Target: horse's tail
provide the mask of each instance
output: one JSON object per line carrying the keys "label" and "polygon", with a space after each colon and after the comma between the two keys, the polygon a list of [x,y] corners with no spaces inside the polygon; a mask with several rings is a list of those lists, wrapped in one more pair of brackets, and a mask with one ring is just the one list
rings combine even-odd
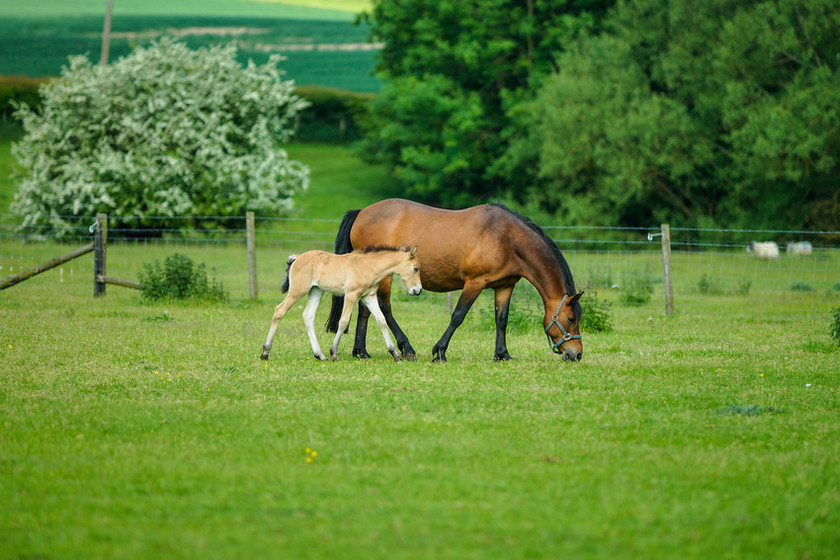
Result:
{"label": "horse's tail", "polygon": [[[339,227],[335,243],[335,254],[345,254],[353,251],[353,247],[350,240],[350,233],[353,225],[361,210],[351,210],[346,213]],[[344,303],[344,295],[333,295],[330,312],[329,316],[326,323],[326,331],[336,333],[342,312]]]}
{"label": "horse's tail", "polygon": [[288,257],[287,261],[287,265],[285,277],[281,287],[282,294],[288,292],[290,285],[290,270],[291,266],[295,261],[297,259],[297,255],[293,254]]}

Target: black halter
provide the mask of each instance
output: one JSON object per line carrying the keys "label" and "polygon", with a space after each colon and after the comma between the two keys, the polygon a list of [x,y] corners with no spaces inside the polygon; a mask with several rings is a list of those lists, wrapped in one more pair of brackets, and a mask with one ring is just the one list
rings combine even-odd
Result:
{"label": "black halter", "polygon": [[[557,319],[565,301],[569,297],[569,293],[563,296],[557,310],[553,316],[551,322],[544,328],[547,336],[549,345],[554,353],[560,354],[562,353],[560,347],[565,343],[573,339],[582,339],[582,335],[572,335],[566,331],[566,330]],[[558,342],[554,343],[551,338],[549,331],[552,325],[556,325],[564,335]]]}

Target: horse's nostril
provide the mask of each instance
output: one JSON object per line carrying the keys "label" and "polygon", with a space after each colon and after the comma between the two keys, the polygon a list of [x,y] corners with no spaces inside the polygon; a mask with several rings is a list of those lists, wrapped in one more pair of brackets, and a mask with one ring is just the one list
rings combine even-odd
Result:
{"label": "horse's nostril", "polygon": [[579,361],[582,359],[582,354],[580,351],[576,356],[576,360]]}

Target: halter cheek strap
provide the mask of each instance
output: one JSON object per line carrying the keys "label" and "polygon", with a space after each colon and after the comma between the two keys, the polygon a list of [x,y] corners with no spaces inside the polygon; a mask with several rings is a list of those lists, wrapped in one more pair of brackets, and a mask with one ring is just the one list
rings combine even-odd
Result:
{"label": "halter cheek strap", "polygon": [[[551,322],[544,328],[548,339],[548,343],[554,353],[561,354],[560,347],[565,343],[573,339],[582,339],[582,335],[572,335],[566,331],[566,329],[562,326],[558,320],[559,314],[565,301],[569,297],[567,293],[563,297],[559,305],[557,310],[553,316]],[[563,334],[563,337],[555,343],[552,340],[549,331],[552,325],[556,325]]]}

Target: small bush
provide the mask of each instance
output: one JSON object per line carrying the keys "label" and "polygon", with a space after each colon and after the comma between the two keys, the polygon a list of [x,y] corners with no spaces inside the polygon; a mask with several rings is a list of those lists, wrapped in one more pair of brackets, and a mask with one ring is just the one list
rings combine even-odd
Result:
{"label": "small bush", "polygon": [[628,285],[622,288],[619,300],[623,305],[639,306],[649,302],[652,298],[653,288],[653,283],[649,276],[645,276],[638,274],[634,274]]}
{"label": "small bush", "polygon": [[597,291],[589,286],[587,286],[585,295],[579,300],[582,308],[582,315],[580,327],[581,331],[592,333],[599,332],[608,332],[613,329],[612,320],[611,303],[603,299],[598,298]]}
{"label": "small bush", "polygon": [[833,322],[830,327],[830,335],[840,346],[840,306],[839,306],[831,310],[833,317]]}
{"label": "small bush", "polygon": [[203,263],[196,266],[190,258],[176,253],[166,258],[163,264],[156,260],[153,264],[143,263],[143,270],[139,275],[142,286],[143,299],[148,302],[162,300],[166,301],[191,299],[198,301],[227,301],[229,297],[222,284],[213,279],[209,280]]}
{"label": "small bush", "polygon": [[806,283],[800,281],[792,284],[790,288],[791,291],[809,292],[814,291],[813,287],[812,287]]}

